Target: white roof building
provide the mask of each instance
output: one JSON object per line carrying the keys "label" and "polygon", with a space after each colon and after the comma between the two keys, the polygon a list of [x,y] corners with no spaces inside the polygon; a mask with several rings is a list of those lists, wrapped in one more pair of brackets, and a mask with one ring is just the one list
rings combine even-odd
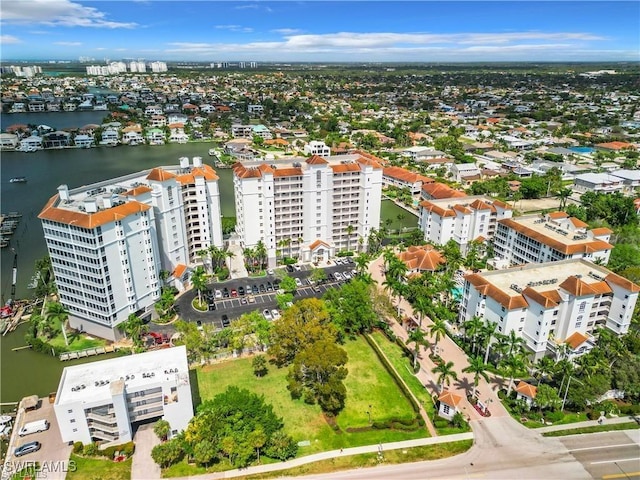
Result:
{"label": "white roof building", "polygon": [[99,443],[104,447],[130,442],[133,435],[132,423],[163,418],[169,422],[172,436],[185,429],[193,415],[193,407],[186,350],[184,346],[170,348],[67,367],[63,370],[54,405],[54,409],[63,442]]}

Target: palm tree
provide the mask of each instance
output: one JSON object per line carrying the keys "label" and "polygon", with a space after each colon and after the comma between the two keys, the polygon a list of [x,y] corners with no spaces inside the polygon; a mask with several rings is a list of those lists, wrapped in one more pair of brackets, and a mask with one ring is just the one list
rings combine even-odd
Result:
{"label": "palm tree", "polygon": [[142,337],[144,335],[148,332],[149,328],[140,317],[135,314],[130,314],[127,319],[127,320],[119,324],[117,328],[133,341],[134,345],[140,346]]}
{"label": "palm tree", "polygon": [[474,386],[472,394],[472,397],[475,397],[476,392],[480,377],[482,377],[485,381],[490,382],[487,373],[486,374],[487,365],[480,356],[476,356],[472,358],[471,357],[469,366],[464,368],[462,371],[466,373],[470,373],[474,375]]}
{"label": "palm tree", "polygon": [[518,355],[524,353],[526,344],[523,338],[518,336],[515,330],[511,330],[507,336],[505,340],[506,352],[508,356]]}
{"label": "palm tree", "polygon": [[385,273],[387,272],[392,261],[396,258],[397,258],[392,248],[388,247],[386,247],[383,252],[384,265]]}
{"label": "palm tree", "polygon": [[258,260],[259,260],[260,268],[261,270],[265,268],[267,260],[267,250],[262,240],[259,240],[255,248],[255,254]]}
{"label": "palm tree", "polygon": [[363,252],[357,255],[354,260],[356,266],[356,270],[358,275],[362,276],[367,270],[369,262],[371,258],[368,254]]}
{"label": "palm tree", "polygon": [[49,322],[60,322],[61,326],[61,330],[65,341],[65,345],[68,346],[69,345],[66,333],[66,323],[69,317],[69,313],[65,306],[58,302],[48,302],[46,307],[45,314],[45,319]]}
{"label": "palm tree", "polygon": [[505,358],[501,363],[501,367],[504,371],[509,377],[509,381],[508,385],[507,396],[509,396],[511,392],[513,381],[516,375],[521,372],[525,369],[525,361],[522,355],[510,355]]}
{"label": "palm tree", "polygon": [[543,356],[534,364],[535,376],[539,380],[550,375],[554,372],[556,363],[552,358],[548,356]]}
{"label": "palm tree", "polygon": [[476,344],[476,340],[477,336],[481,333],[484,323],[481,317],[477,316],[473,316],[470,320],[466,321],[463,325],[467,339],[471,336],[472,344],[472,350],[475,354]]}
{"label": "palm tree", "polygon": [[458,380],[457,374],[453,368],[455,364],[451,361],[447,362],[442,362],[432,369],[432,373],[436,374],[437,372],[438,376],[437,381],[441,388],[441,391],[443,391],[445,386],[449,386],[452,380]]}
{"label": "palm tree", "polygon": [[485,365],[488,361],[491,344],[495,333],[497,328],[497,322],[487,322],[481,329],[482,334],[486,339],[485,352],[484,361]]}
{"label": "palm tree", "polygon": [[346,228],[347,236],[347,251],[350,251],[350,240],[351,236],[355,229],[353,225],[349,224]]}
{"label": "palm tree", "polygon": [[282,239],[277,242],[277,246],[280,250],[281,263],[282,262],[284,262],[284,251],[283,247],[285,247],[287,243],[286,244],[286,239]]}
{"label": "palm tree", "polygon": [[565,187],[566,188],[562,188],[557,192],[557,196],[560,201],[559,210],[564,211],[568,199],[573,194],[572,189]]}
{"label": "palm tree", "polygon": [[422,324],[423,320],[429,313],[431,309],[431,303],[430,299],[425,296],[418,296],[415,300],[413,307],[414,312],[418,313],[419,321],[419,328],[422,328]]}
{"label": "palm tree", "polygon": [[438,344],[440,340],[447,335],[447,330],[445,322],[439,318],[435,318],[431,320],[433,322],[429,329],[430,334],[433,336],[435,341],[434,346],[434,353],[438,352]]}
{"label": "palm tree", "polygon": [[254,271],[254,261],[255,253],[254,249],[250,248],[244,248],[243,251],[243,255],[245,258],[245,262],[250,273]]}
{"label": "palm tree", "polygon": [[209,255],[209,250],[207,249],[202,249],[196,252],[196,253],[200,258],[201,259],[203,268],[207,269],[206,260],[206,259]]}
{"label": "palm tree", "polygon": [[232,260],[235,256],[235,254],[227,249],[226,248],[223,252],[225,259],[228,259],[229,261],[229,270],[231,270],[230,266],[231,258]]}
{"label": "palm tree", "polygon": [[203,268],[199,266],[200,267],[196,267],[191,276],[191,283],[193,287],[197,290],[199,304],[201,304],[202,300],[201,296],[202,292],[206,287],[206,282],[207,276]]}
{"label": "palm tree", "polygon": [[414,346],[413,365],[414,371],[416,370],[419,352],[420,346],[425,346],[428,344],[425,337],[424,332],[420,329],[414,329],[410,334],[407,339],[407,343],[414,343],[415,347]]}

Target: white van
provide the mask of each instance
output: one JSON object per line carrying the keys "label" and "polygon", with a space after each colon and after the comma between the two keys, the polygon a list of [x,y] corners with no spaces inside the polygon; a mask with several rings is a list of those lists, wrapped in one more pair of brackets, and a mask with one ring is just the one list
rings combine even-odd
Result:
{"label": "white van", "polygon": [[34,421],[26,424],[21,428],[19,432],[19,436],[25,436],[31,434],[48,430],[50,423],[46,420],[37,420],[39,421]]}

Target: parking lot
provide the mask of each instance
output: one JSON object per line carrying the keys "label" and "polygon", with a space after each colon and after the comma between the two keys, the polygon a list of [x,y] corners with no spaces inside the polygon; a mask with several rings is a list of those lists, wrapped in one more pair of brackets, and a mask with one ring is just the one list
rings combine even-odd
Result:
{"label": "parking lot", "polygon": [[[298,265],[299,270],[285,271],[285,267],[281,267],[269,275],[258,277],[246,277],[208,285],[209,294],[205,293],[203,300],[210,304],[209,311],[203,312],[193,309],[192,300],[197,296],[197,292],[191,290],[182,295],[176,302],[181,318],[187,321],[203,324],[212,324],[217,328],[228,326],[229,322],[245,313],[257,310],[261,312],[266,309],[272,310],[278,308],[276,297],[278,293],[278,282],[283,273],[295,279],[299,279],[300,285],[294,293],[294,301],[301,298],[321,297],[327,289],[340,286],[344,281],[336,281],[330,277],[337,272],[341,274],[346,272],[352,273],[355,267],[354,263],[349,263],[345,260],[345,264],[339,265],[332,264],[323,268],[327,277],[323,284],[311,285],[308,279],[314,267],[310,265]],[[152,330],[168,334],[172,330],[171,326],[160,326],[154,325]]]}
{"label": "parking lot", "polygon": [[[38,462],[42,471],[43,479],[65,479],[67,470],[73,470],[74,465],[68,463],[72,447],[62,442],[53,407],[46,398],[40,400],[39,407],[33,410],[25,411],[14,428],[5,464],[4,474],[18,471],[30,464]],[[25,424],[43,419],[47,420],[50,425],[48,430],[19,437],[18,432]],[[13,453],[17,447],[36,440],[42,447],[37,451],[17,458]]]}

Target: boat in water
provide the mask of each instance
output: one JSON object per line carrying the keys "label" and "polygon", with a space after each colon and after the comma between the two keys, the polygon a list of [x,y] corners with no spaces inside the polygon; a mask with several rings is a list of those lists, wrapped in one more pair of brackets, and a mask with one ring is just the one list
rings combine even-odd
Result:
{"label": "boat in water", "polygon": [[25,183],[27,182],[27,178],[23,176],[19,177],[14,177],[10,179],[10,183]]}

